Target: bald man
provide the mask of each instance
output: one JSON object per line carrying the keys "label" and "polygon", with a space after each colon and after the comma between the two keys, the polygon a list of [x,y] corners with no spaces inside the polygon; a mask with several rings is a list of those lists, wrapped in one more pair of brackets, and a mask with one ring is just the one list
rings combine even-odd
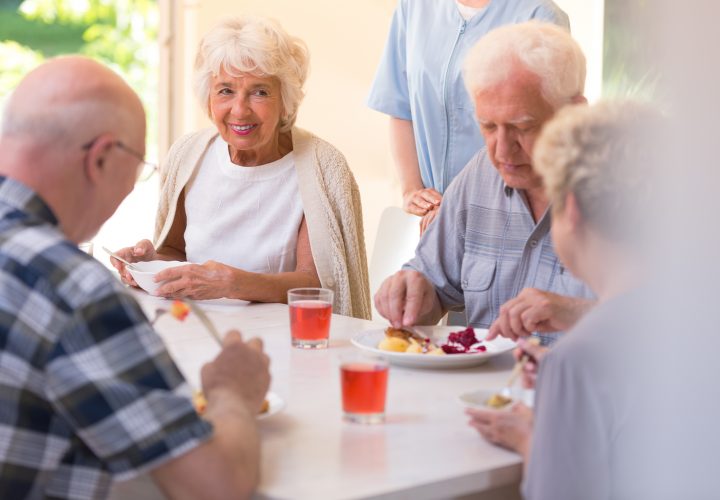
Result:
{"label": "bald man", "polygon": [[50,60],[26,76],[13,93],[2,118],[0,177],[0,498],[104,498],[113,479],[125,479],[147,470],[167,496],[193,498],[236,498],[249,496],[258,482],[259,440],[255,419],[269,384],[268,361],[257,338],[244,343],[236,331],[227,335],[221,354],[203,368],[202,379],[208,405],[203,419],[192,409],[188,386],[135,301],[107,269],[77,248],[77,243],[91,238],[133,188],[144,158],[145,114],[137,96],[118,75],[97,63],[77,56]]}

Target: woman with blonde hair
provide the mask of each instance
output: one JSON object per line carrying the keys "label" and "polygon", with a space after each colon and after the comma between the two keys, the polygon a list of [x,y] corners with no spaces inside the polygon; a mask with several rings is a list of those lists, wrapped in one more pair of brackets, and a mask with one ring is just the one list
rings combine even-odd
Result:
{"label": "woman with blonde hair", "polygon": [[[305,43],[287,33],[274,21],[259,17],[237,17],[222,22],[201,40],[195,63],[194,90],[215,127],[188,134],[173,144],[161,174],[161,195],[153,244],[146,239],[117,253],[131,261],[164,259],[188,261],[189,265],[168,269],[158,274],[159,296],[204,299],[224,297],[263,302],[286,302],[288,288],[322,286],[334,290],[334,312],[368,319],[370,312],[369,291],[360,197],[356,182],[342,154],[330,144],[295,125],[310,61]],[[136,284],[120,262],[112,260],[126,282]]]}

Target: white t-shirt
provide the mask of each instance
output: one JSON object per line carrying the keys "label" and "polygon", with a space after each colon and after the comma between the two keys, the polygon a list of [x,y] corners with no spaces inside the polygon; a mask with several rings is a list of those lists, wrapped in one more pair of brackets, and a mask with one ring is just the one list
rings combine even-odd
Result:
{"label": "white t-shirt", "polygon": [[212,260],[251,272],[270,273],[294,271],[296,266],[296,251],[298,232],[304,213],[300,196],[292,151],[277,161],[260,166],[246,167],[236,165],[231,162],[227,143],[218,136],[209,147],[200,165],[187,185],[185,204],[187,223],[185,233],[186,257],[188,262],[201,263]]}
{"label": "white t-shirt", "polygon": [[456,4],[460,14],[467,21],[469,20],[482,11],[486,10],[487,6],[483,7],[476,8],[464,5],[458,0],[456,0]]}

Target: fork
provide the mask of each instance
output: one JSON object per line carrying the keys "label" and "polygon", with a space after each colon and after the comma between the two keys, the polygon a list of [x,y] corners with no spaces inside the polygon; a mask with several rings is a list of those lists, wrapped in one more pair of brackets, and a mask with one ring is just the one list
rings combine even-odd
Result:
{"label": "fork", "polygon": [[437,344],[435,344],[431,338],[427,335],[414,326],[405,326],[400,329],[408,332],[415,337],[419,338],[422,342],[422,352],[425,353],[429,351],[437,348]]}
{"label": "fork", "polygon": [[[504,388],[500,392],[501,396],[510,397],[511,389],[520,373],[521,373],[525,365],[530,359],[530,355],[524,351],[520,358],[515,364],[512,371],[510,376]],[[533,337],[527,340],[529,344],[535,345],[539,345],[540,341],[537,337]]]}
{"label": "fork", "polygon": [[193,314],[194,313],[205,327],[220,347],[223,345],[222,337],[213,322],[207,314],[197,303],[192,300],[186,298],[182,301],[187,304]]}

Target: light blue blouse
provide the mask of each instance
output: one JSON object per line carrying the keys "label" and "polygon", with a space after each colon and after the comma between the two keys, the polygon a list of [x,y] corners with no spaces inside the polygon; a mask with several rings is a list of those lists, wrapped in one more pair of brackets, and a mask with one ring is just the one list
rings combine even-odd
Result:
{"label": "light blue blouse", "polygon": [[460,14],[454,0],[400,0],[393,17],[387,44],[368,99],[369,107],[394,117],[412,121],[421,175],[425,187],[432,187],[442,193],[474,154],[485,145],[474,115],[474,105],[464,87],[461,71],[466,52],[482,36],[494,28],[504,25],[535,19],[546,20],[569,28],[568,16],[550,0],[493,0],[486,8],[466,22]]}

